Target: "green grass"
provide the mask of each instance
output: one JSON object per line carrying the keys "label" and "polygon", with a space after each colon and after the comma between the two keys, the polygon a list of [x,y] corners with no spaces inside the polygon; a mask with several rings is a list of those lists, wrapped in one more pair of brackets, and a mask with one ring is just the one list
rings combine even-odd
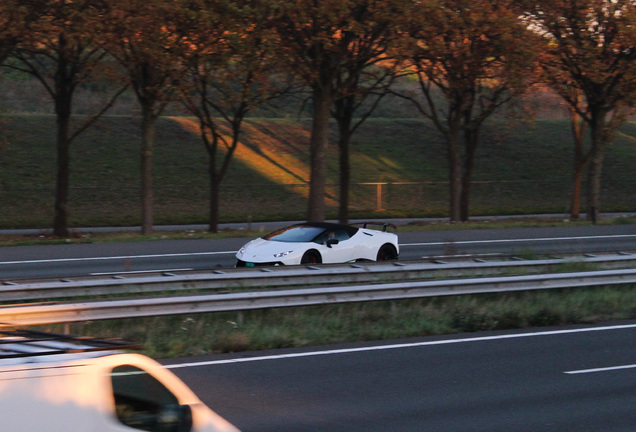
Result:
{"label": "green grass", "polygon": [[[160,358],[229,352],[309,346],[482,331],[578,324],[587,324],[636,318],[636,291],[633,286],[620,287],[606,287],[470,296],[445,297],[387,302],[378,302],[247,311],[243,313],[217,313],[82,323],[71,324],[70,333],[120,337],[142,343],[146,354]],[[59,331],[60,327],[50,326],[47,330]]]}
{"label": "green grass", "polygon": [[[446,217],[448,204],[446,155],[443,143],[429,125],[418,119],[369,119],[354,137],[351,155],[352,170],[351,217]],[[498,123],[485,128],[477,155],[471,205],[471,215],[520,214],[553,212],[566,215],[570,198],[572,148],[569,127],[566,121],[542,120],[532,124]],[[250,119],[245,127],[244,148],[253,150],[250,160],[235,158],[222,188],[221,221],[305,219],[306,206],[309,121],[284,119]],[[73,144],[70,207],[70,226],[138,225],[140,221],[139,183],[139,119],[127,116],[110,116],[103,119]],[[47,228],[52,225],[55,172],[54,116],[41,114],[3,116],[0,132],[0,228],[25,227]],[[155,224],[206,223],[208,213],[207,156],[196,134],[180,126],[177,118],[163,118],[158,121],[154,169],[155,203]],[[615,144],[608,148],[603,179],[603,211],[633,211],[636,207],[636,138],[636,124],[630,123],[622,128]],[[328,173],[327,208],[328,218],[337,215],[337,153],[334,136],[328,152]],[[377,186],[358,184],[371,182],[414,183],[382,185],[382,209],[378,211]]]}

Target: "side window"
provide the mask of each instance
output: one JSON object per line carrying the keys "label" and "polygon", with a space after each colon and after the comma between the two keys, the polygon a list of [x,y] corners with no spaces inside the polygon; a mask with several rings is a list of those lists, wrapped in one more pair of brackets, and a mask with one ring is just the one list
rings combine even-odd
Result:
{"label": "side window", "polygon": [[324,232],[315,239],[314,242],[320,244],[324,244],[330,239],[334,238],[334,234],[335,235],[333,230],[327,230]]}
{"label": "side window", "polygon": [[191,430],[192,424],[191,413],[188,406],[180,406],[177,399],[165,386],[144,370],[130,365],[115,367],[111,373],[111,378],[117,418],[122,424],[138,430],[161,432],[187,432]]}
{"label": "side window", "polygon": [[327,230],[316,239],[315,242],[321,244],[326,244],[327,241],[334,239],[340,241],[344,241],[349,239],[350,237],[346,231],[342,229],[338,229],[334,230]]}
{"label": "side window", "polygon": [[342,241],[348,240],[350,237],[346,231],[342,229],[338,229],[335,233],[335,239]]}

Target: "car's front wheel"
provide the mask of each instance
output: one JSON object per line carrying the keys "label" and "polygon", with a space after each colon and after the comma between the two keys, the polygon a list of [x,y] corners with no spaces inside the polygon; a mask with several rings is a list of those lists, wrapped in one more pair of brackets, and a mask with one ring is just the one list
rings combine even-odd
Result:
{"label": "car's front wheel", "polygon": [[376,260],[377,261],[396,260],[397,258],[397,252],[394,246],[390,244],[385,244],[379,249]]}
{"label": "car's front wheel", "polygon": [[318,264],[322,262],[321,257],[318,251],[314,250],[310,250],[306,252],[305,253],[301,259],[301,264]]}

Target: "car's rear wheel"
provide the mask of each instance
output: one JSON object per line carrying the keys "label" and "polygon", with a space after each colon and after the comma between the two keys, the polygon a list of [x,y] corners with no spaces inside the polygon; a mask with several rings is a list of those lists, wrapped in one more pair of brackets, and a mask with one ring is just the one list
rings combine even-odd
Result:
{"label": "car's rear wheel", "polygon": [[322,262],[321,257],[318,251],[314,250],[310,250],[306,252],[305,253],[301,259],[301,264],[318,264]]}
{"label": "car's rear wheel", "polygon": [[376,260],[377,261],[396,260],[397,258],[397,252],[394,246],[390,244],[385,244],[379,249]]}

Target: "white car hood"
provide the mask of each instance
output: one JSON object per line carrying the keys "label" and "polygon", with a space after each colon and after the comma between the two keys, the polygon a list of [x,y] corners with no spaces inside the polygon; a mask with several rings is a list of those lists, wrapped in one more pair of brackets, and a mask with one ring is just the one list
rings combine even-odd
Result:
{"label": "white car hood", "polygon": [[274,256],[277,254],[291,251],[306,250],[306,243],[291,243],[266,240],[262,238],[253,240],[242,247],[236,255],[237,258],[243,261],[250,262],[273,262],[282,260]]}

